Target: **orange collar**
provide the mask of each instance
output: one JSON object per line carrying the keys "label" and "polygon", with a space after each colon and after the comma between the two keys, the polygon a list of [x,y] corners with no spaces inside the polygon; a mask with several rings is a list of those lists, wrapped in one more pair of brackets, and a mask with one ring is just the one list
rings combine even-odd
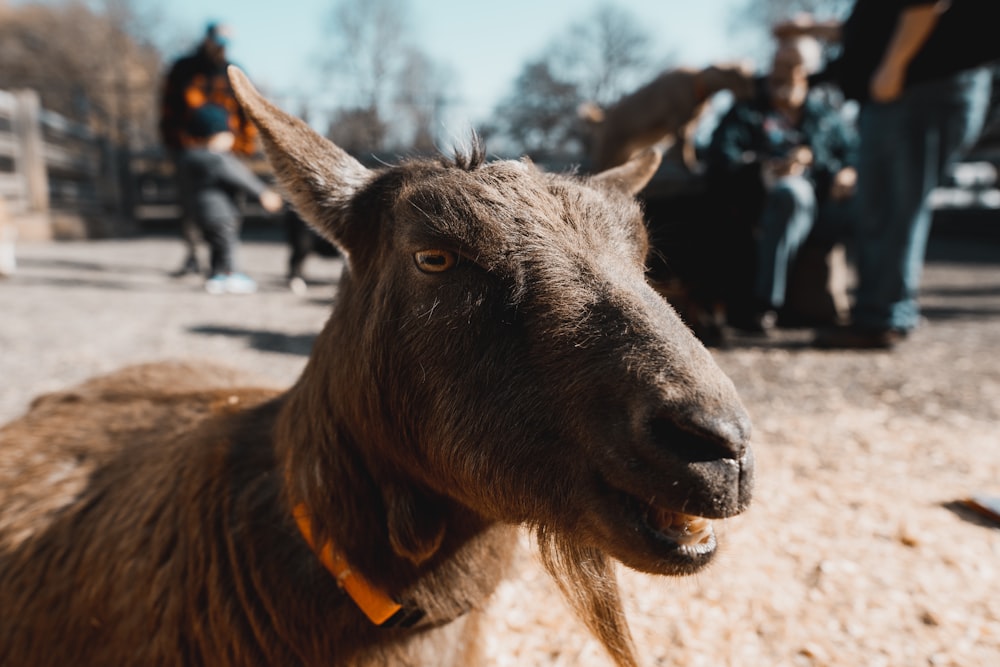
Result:
{"label": "orange collar", "polygon": [[376,588],[359,573],[354,571],[343,554],[335,550],[332,542],[327,542],[318,551],[314,542],[309,515],[304,503],[294,507],[293,513],[300,532],[310,547],[318,556],[322,564],[334,577],[339,585],[362,611],[375,625],[386,626],[400,625],[408,626],[419,620],[406,612],[401,605],[384,592]]}

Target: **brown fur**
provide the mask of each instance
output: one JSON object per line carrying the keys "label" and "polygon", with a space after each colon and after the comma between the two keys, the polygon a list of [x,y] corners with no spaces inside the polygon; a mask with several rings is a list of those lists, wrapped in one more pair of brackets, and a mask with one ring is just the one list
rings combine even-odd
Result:
{"label": "brown fur", "polygon": [[668,70],[637,90],[623,97],[605,111],[593,105],[584,105],[580,114],[591,123],[594,134],[593,166],[597,172],[626,163],[637,151],[669,138],[681,146],[678,151],[689,168],[694,169],[696,165],[693,134],[711,96],[722,90],[730,90],[738,98],[750,97],[753,92],[753,73],[746,64],[719,64],[700,69],[682,68]]}
{"label": "brown fur", "polygon": [[[0,651],[4,665],[279,665],[468,664],[474,657],[476,614],[506,571],[518,523],[536,527],[548,567],[620,665],[635,665],[610,559],[657,574],[686,574],[703,566],[711,554],[694,557],[636,533],[645,504],[712,517],[738,514],[750,500],[749,421],[730,382],[662,299],[643,280],[646,239],[639,208],[630,196],[646,182],[659,161],[653,152],[589,180],[544,174],[526,162],[483,163],[480,147],[453,162],[418,161],[371,172],[304,125],[263,100],[237,70],[233,85],[261,132],[283,185],[304,217],[344,249],[349,263],[334,310],[298,382],[286,392],[248,388],[228,369],[172,363],[134,367],[37,400],[27,415],[0,430]],[[319,542],[333,541],[374,585],[428,615],[422,629],[377,628],[345,597],[294,526],[291,508],[304,502]],[[444,273],[421,273],[413,253],[430,248],[459,252],[459,262]]]}

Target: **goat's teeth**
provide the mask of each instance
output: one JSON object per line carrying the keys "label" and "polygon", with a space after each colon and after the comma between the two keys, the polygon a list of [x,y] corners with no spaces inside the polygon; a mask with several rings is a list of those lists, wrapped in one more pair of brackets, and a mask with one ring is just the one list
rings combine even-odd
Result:
{"label": "goat's teeth", "polygon": [[702,517],[687,515],[678,515],[681,524],[682,524],[685,531],[693,534],[702,532],[710,528],[711,524],[709,520]]}
{"label": "goat's teeth", "polygon": [[651,507],[648,515],[651,526],[666,537],[684,546],[704,543],[711,539],[713,534],[712,522],[702,517],[676,512],[672,512],[661,508]]}

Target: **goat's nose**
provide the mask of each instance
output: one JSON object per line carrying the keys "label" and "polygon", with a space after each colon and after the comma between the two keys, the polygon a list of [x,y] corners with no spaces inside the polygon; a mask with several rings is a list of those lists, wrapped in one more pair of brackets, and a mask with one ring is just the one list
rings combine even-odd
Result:
{"label": "goat's nose", "polygon": [[687,410],[662,409],[652,417],[647,427],[659,460],[668,478],[675,480],[675,485],[661,490],[660,499],[671,502],[693,514],[710,518],[720,518],[734,515],[744,510],[751,501],[754,473],[754,461],[750,444],[750,421],[742,407],[738,404],[691,407]]}
{"label": "goat's nose", "polygon": [[741,407],[725,410],[687,410],[665,409],[654,415],[649,423],[649,431],[657,447],[686,462],[696,462],[726,459],[741,460],[748,449],[751,429],[750,418]]}

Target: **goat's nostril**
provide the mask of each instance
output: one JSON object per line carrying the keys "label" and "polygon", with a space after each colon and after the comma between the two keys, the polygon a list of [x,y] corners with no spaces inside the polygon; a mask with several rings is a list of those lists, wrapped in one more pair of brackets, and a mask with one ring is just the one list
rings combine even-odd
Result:
{"label": "goat's nostril", "polygon": [[737,425],[718,423],[714,420],[685,421],[681,424],[669,417],[660,416],[651,420],[650,431],[654,444],[686,462],[701,462],[725,459],[740,459],[746,447],[745,431]]}

